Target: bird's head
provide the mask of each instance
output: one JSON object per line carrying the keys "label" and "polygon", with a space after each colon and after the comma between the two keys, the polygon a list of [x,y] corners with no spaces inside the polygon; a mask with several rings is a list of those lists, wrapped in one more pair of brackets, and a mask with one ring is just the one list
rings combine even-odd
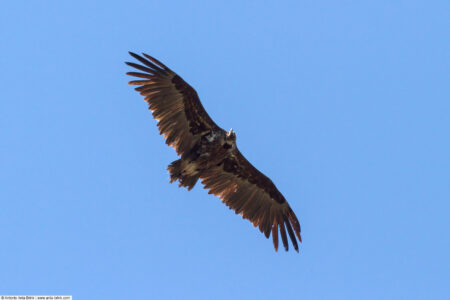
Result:
{"label": "bird's head", "polygon": [[232,130],[234,129],[230,129],[227,133],[226,135],[227,139],[228,140],[234,142],[236,141],[236,133]]}

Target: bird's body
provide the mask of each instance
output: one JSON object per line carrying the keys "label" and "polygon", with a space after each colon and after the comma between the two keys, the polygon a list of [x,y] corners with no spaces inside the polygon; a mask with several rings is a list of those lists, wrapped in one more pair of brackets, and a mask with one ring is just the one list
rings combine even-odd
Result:
{"label": "bird's body", "polygon": [[228,158],[232,157],[234,152],[233,150],[236,149],[235,136],[234,131],[232,134],[226,133],[222,130],[212,130],[201,135],[197,142],[178,160],[173,162],[168,168],[171,178],[171,182],[178,180],[180,181],[180,186],[185,186],[190,190],[195,184],[198,178],[206,171],[212,168],[219,166]]}
{"label": "bird's body", "polygon": [[199,179],[212,194],[219,196],[226,205],[248,219],[268,237],[272,233],[275,250],[278,246],[278,228],[280,233],[284,247],[288,250],[286,228],[294,247],[298,252],[298,246],[295,235],[301,241],[299,222],[284,197],[278,190],[271,180],[251,165],[239,151],[236,144],[236,133],[232,130],[227,132],[215,124],[204,109],[194,89],[190,86],[179,76],[157,60],[145,54],[146,59],[133,53],[129,53],[146,66],[131,63],[127,64],[146,73],[130,72],[126,74],[145,79],[132,81],[129,84],[140,85],[136,90],[143,95],[158,122],[159,132],[165,136],[167,144],[175,148],[181,158],[171,163],[168,168],[171,182],[179,180],[179,185],[191,190]]}

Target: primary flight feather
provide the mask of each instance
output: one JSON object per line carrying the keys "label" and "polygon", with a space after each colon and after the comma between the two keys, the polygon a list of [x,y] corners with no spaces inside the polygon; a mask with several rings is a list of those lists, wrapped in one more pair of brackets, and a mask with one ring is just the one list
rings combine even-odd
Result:
{"label": "primary flight feather", "polygon": [[258,226],[261,232],[268,238],[272,233],[274,248],[278,250],[278,231],[284,247],[288,251],[288,234],[294,248],[298,252],[298,245],[296,236],[301,243],[300,225],[298,220],[288,203],[270,179],[259,171],[241,154],[236,145],[236,134],[232,129],[228,132],[219,127],[209,116],[203,107],[195,90],[178,75],[156,59],[146,54],[142,57],[130,51],[130,55],[143,65],[130,62],[125,63],[141,72],[130,72],[126,74],[140,79],[128,82],[132,85],[139,85],[136,89],[145,98],[154,117],[158,122],[159,131],[165,138],[167,144],[173,147],[181,158],[171,163],[168,167],[171,182],[178,180],[179,185],[191,190],[199,179],[209,192],[219,197],[230,208],[250,221],[254,226]]}

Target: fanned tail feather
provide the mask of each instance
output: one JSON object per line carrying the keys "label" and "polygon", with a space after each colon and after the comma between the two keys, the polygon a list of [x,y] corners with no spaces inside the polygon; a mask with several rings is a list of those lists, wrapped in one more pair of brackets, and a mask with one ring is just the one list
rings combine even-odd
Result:
{"label": "fanned tail feather", "polygon": [[170,174],[170,181],[171,183],[177,180],[179,181],[179,187],[183,186],[190,190],[194,187],[200,176],[201,175],[197,172],[193,173],[188,173],[186,170],[186,166],[187,164],[181,159],[180,159],[173,162],[168,166],[168,170]]}

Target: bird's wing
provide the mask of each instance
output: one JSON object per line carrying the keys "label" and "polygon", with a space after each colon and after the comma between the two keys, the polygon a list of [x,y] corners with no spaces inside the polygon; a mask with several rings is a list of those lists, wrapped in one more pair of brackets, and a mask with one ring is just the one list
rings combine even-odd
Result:
{"label": "bird's wing", "polygon": [[163,64],[154,58],[146,54],[142,57],[130,51],[130,55],[142,63],[143,65],[130,62],[126,62],[126,64],[143,72],[128,72],[127,75],[134,76],[141,79],[128,82],[131,85],[139,85],[136,89],[144,97],[153,113],[153,117],[158,121],[158,127],[160,132],[166,139],[166,143],[171,146],[181,155],[191,148],[195,142],[202,134],[212,129],[217,130],[221,130],[209,116],[202,105],[196,91],[179,76]]}
{"label": "bird's wing", "polygon": [[298,251],[297,237],[301,243],[300,225],[298,220],[293,211],[283,196],[278,190],[271,180],[259,171],[242,155],[237,148],[232,155],[225,159],[223,163],[204,172],[201,176],[202,182],[209,191],[209,193],[220,197],[221,199],[228,207],[252,222],[255,227],[258,226],[268,239],[271,233],[272,233],[275,250],[278,250],[278,229],[279,229],[283,245],[286,251],[288,250],[288,243],[286,229],[296,251]]}

